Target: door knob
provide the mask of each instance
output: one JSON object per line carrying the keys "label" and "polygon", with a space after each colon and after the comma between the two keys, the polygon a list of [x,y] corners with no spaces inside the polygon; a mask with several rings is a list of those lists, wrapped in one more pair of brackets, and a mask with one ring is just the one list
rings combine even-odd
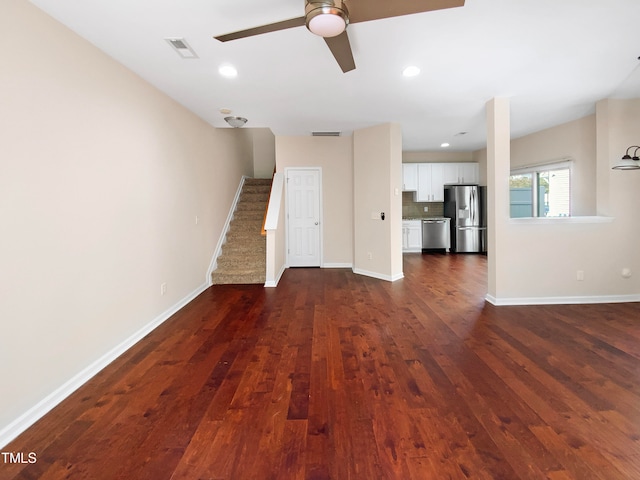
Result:
{"label": "door knob", "polygon": [[318,225],[318,222],[316,220],[315,225]]}

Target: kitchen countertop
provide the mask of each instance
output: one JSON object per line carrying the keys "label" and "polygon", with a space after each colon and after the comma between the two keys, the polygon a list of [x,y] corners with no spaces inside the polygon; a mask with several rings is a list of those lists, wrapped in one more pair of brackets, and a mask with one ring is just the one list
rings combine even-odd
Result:
{"label": "kitchen countertop", "polygon": [[439,217],[403,217],[402,220],[409,220],[407,221],[414,220],[451,220],[447,217],[443,217],[437,216]]}

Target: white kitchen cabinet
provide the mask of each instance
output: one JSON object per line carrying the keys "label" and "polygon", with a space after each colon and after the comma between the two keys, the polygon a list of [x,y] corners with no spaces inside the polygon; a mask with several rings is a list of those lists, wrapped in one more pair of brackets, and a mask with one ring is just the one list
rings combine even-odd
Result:
{"label": "white kitchen cabinet", "polygon": [[470,162],[468,163],[460,163],[458,169],[458,174],[460,178],[460,183],[470,183],[474,184],[479,182],[479,164]]}
{"label": "white kitchen cabinet", "polygon": [[443,164],[433,163],[422,163],[418,165],[418,188],[416,201],[421,202],[440,202],[444,201],[444,174]]}
{"label": "white kitchen cabinet", "polygon": [[[461,163],[429,163],[403,164],[403,190],[413,190],[415,185],[416,194],[415,201],[420,202],[444,202],[444,185],[449,184],[457,184],[470,183],[474,184],[479,182],[479,163],[469,162]],[[412,188],[407,188],[408,184]],[[414,180],[417,185],[413,184]]]}
{"label": "white kitchen cabinet", "polygon": [[421,220],[403,220],[402,225],[402,232],[403,252],[422,252],[422,224]]}
{"label": "white kitchen cabinet", "polygon": [[430,201],[431,193],[432,195],[431,186],[431,164],[418,164],[418,187],[416,199],[417,202],[426,202]]}
{"label": "white kitchen cabinet", "polygon": [[479,183],[479,164],[474,162],[466,162],[464,163],[448,163],[444,164],[444,184],[450,184]]}
{"label": "white kitchen cabinet", "polygon": [[408,163],[402,165],[403,169],[403,191],[418,191],[418,163]]}
{"label": "white kitchen cabinet", "polygon": [[431,178],[432,202],[444,202],[444,169],[443,164],[433,163],[431,170]]}
{"label": "white kitchen cabinet", "polygon": [[459,183],[458,167],[458,163],[444,163],[443,166],[443,176],[444,184],[455,184]]}

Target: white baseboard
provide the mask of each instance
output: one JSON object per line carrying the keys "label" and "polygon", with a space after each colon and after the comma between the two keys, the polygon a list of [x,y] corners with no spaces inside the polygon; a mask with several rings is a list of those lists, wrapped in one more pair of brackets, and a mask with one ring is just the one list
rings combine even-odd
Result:
{"label": "white baseboard", "polygon": [[351,263],[324,263],[321,268],[353,268],[353,264]]}
{"label": "white baseboard", "polygon": [[279,282],[281,277],[286,269],[286,265],[283,265],[280,271],[276,276],[275,280],[272,280],[265,282],[264,287],[271,288],[277,287],[277,285]]}
{"label": "white baseboard", "polygon": [[203,284],[126,339],[86,367],[6,426],[0,430],[0,449],[4,447],[75,391],[135,344],[208,288],[208,284]]}
{"label": "white baseboard", "polygon": [[615,295],[593,296],[575,296],[553,297],[520,297],[498,298],[488,294],[484,297],[486,301],[496,306],[525,305],[549,305],[572,304],[589,304],[612,303],[621,303],[640,302],[640,295]]}
{"label": "white baseboard", "polygon": [[372,272],[360,269],[354,268],[353,273],[366,276],[392,282],[405,278],[404,277],[403,272],[392,276],[388,275],[381,274],[377,272]]}

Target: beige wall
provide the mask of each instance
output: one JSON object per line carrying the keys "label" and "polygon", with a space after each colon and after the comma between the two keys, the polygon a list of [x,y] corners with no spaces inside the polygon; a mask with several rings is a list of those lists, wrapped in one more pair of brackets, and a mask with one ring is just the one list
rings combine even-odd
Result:
{"label": "beige wall", "polygon": [[568,158],[572,159],[571,166],[571,196],[572,216],[596,215],[596,119],[594,114],[587,117],[512,140],[511,145],[511,169],[556,161]]}
{"label": "beige wall", "polygon": [[[402,277],[402,240],[401,236],[402,206],[401,190],[402,186],[402,141],[400,126],[392,123],[354,131],[354,271],[386,280],[395,280]],[[385,212],[385,221],[381,220],[379,212]]]}
{"label": "beige wall", "polygon": [[386,217],[389,222],[389,233],[391,238],[389,255],[390,255],[391,280],[396,280],[403,277],[402,227],[402,186],[403,182],[402,165],[402,130],[399,124],[390,124],[389,129],[390,142],[389,149],[388,158],[390,173],[389,183],[387,193],[390,215]]}
{"label": "beige wall", "polygon": [[488,180],[487,177],[487,153],[486,149],[481,149],[483,150],[474,151],[472,155],[473,161],[479,163],[479,170],[480,174],[479,185],[487,185]]}
{"label": "beige wall", "polygon": [[[510,142],[511,155],[510,169],[558,161],[565,159],[572,159],[572,176],[571,180],[572,198],[572,214],[576,216],[595,215],[597,210],[596,205],[596,118],[594,114],[575,121],[570,122],[515,139]],[[486,184],[487,160],[487,149],[472,152],[473,161],[478,162],[480,166],[480,184]]]}
{"label": "beige wall", "polygon": [[504,283],[509,281],[509,277],[506,273],[511,267],[511,257],[505,253],[508,239],[509,193],[508,183],[510,156],[510,109],[509,100],[504,98],[494,98],[486,104],[487,130],[487,147],[486,152],[487,172],[487,204],[488,268],[487,297],[493,300],[500,297],[506,287]]}
{"label": "beige wall", "polygon": [[[603,260],[613,279],[613,285],[620,294],[640,294],[640,252],[637,241],[640,236],[640,217],[637,212],[640,201],[640,170],[626,171],[614,170],[610,168],[620,160],[629,146],[640,144],[640,98],[629,100],[602,100],[597,106],[598,143],[603,143],[603,150],[598,149],[597,167],[598,175],[608,184],[608,188],[598,189],[598,211],[604,211],[606,207],[615,219],[607,233],[610,248],[603,249]],[[622,278],[620,272],[623,267],[630,267],[633,275],[629,280]]]}
{"label": "beige wall", "polygon": [[[240,130],[216,130],[24,0],[4,0],[0,6],[0,29],[11,42],[0,63],[0,217],[3,231],[0,240],[0,373],[3,385],[0,401],[0,431],[82,370],[180,302],[206,286],[206,272],[241,176],[253,174],[251,136]],[[160,295],[160,284],[166,282],[166,295]]]}
{"label": "beige wall", "polygon": [[[636,208],[640,201],[640,171],[623,172],[612,170],[611,166],[620,158],[628,146],[637,143],[640,126],[640,100],[631,100],[605,100],[599,103],[595,119],[589,117],[533,136],[531,140],[519,139],[510,143],[519,143],[521,157],[535,158],[542,151],[552,151],[553,145],[543,148],[544,139],[556,138],[558,145],[571,146],[571,142],[564,142],[563,135],[572,136],[574,150],[583,152],[582,158],[593,156],[588,145],[596,152],[594,172],[598,172],[597,192],[594,197],[597,201],[597,211],[610,218],[577,217],[566,219],[508,219],[508,210],[496,202],[494,208],[497,246],[488,255],[495,255],[495,279],[490,278],[490,294],[499,303],[536,303],[640,300],[640,255],[634,241],[640,234],[640,221]],[[507,170],[495,176],[496,185],[505,185]],[[594,123],[597,145],[586,133]],[[488,171],[502,167],[493,165],[492,155],[488,155]],[[625,267],[631,270],[632,278],[623,278],[622,271]],[[584,272],[584,281],[577,281],[577,271]]]}
{"label": "beige wall", "polygon": [[353,154],[352,137],[328,137],[276,136],[276,155],[277,171],[284,172],[287,167],[318,167],[322,168],[323,228],[323,267],[339,266],[344,267],[353,265],[352,249],[353,241]]}
{"label": "beige wall", "polygon": [[269,128],[252,128],[251,132],[253,140],[253,174],[255,178],[272,178],[275,166],[275,136]]}
{"label": "beige wall", "polygon": [[436,163],[459,162],[470,162],[474,161],[473,156],[473,152],[458,152],[441,150],[443,151],[410,151],[402,152],[402,163]]}

